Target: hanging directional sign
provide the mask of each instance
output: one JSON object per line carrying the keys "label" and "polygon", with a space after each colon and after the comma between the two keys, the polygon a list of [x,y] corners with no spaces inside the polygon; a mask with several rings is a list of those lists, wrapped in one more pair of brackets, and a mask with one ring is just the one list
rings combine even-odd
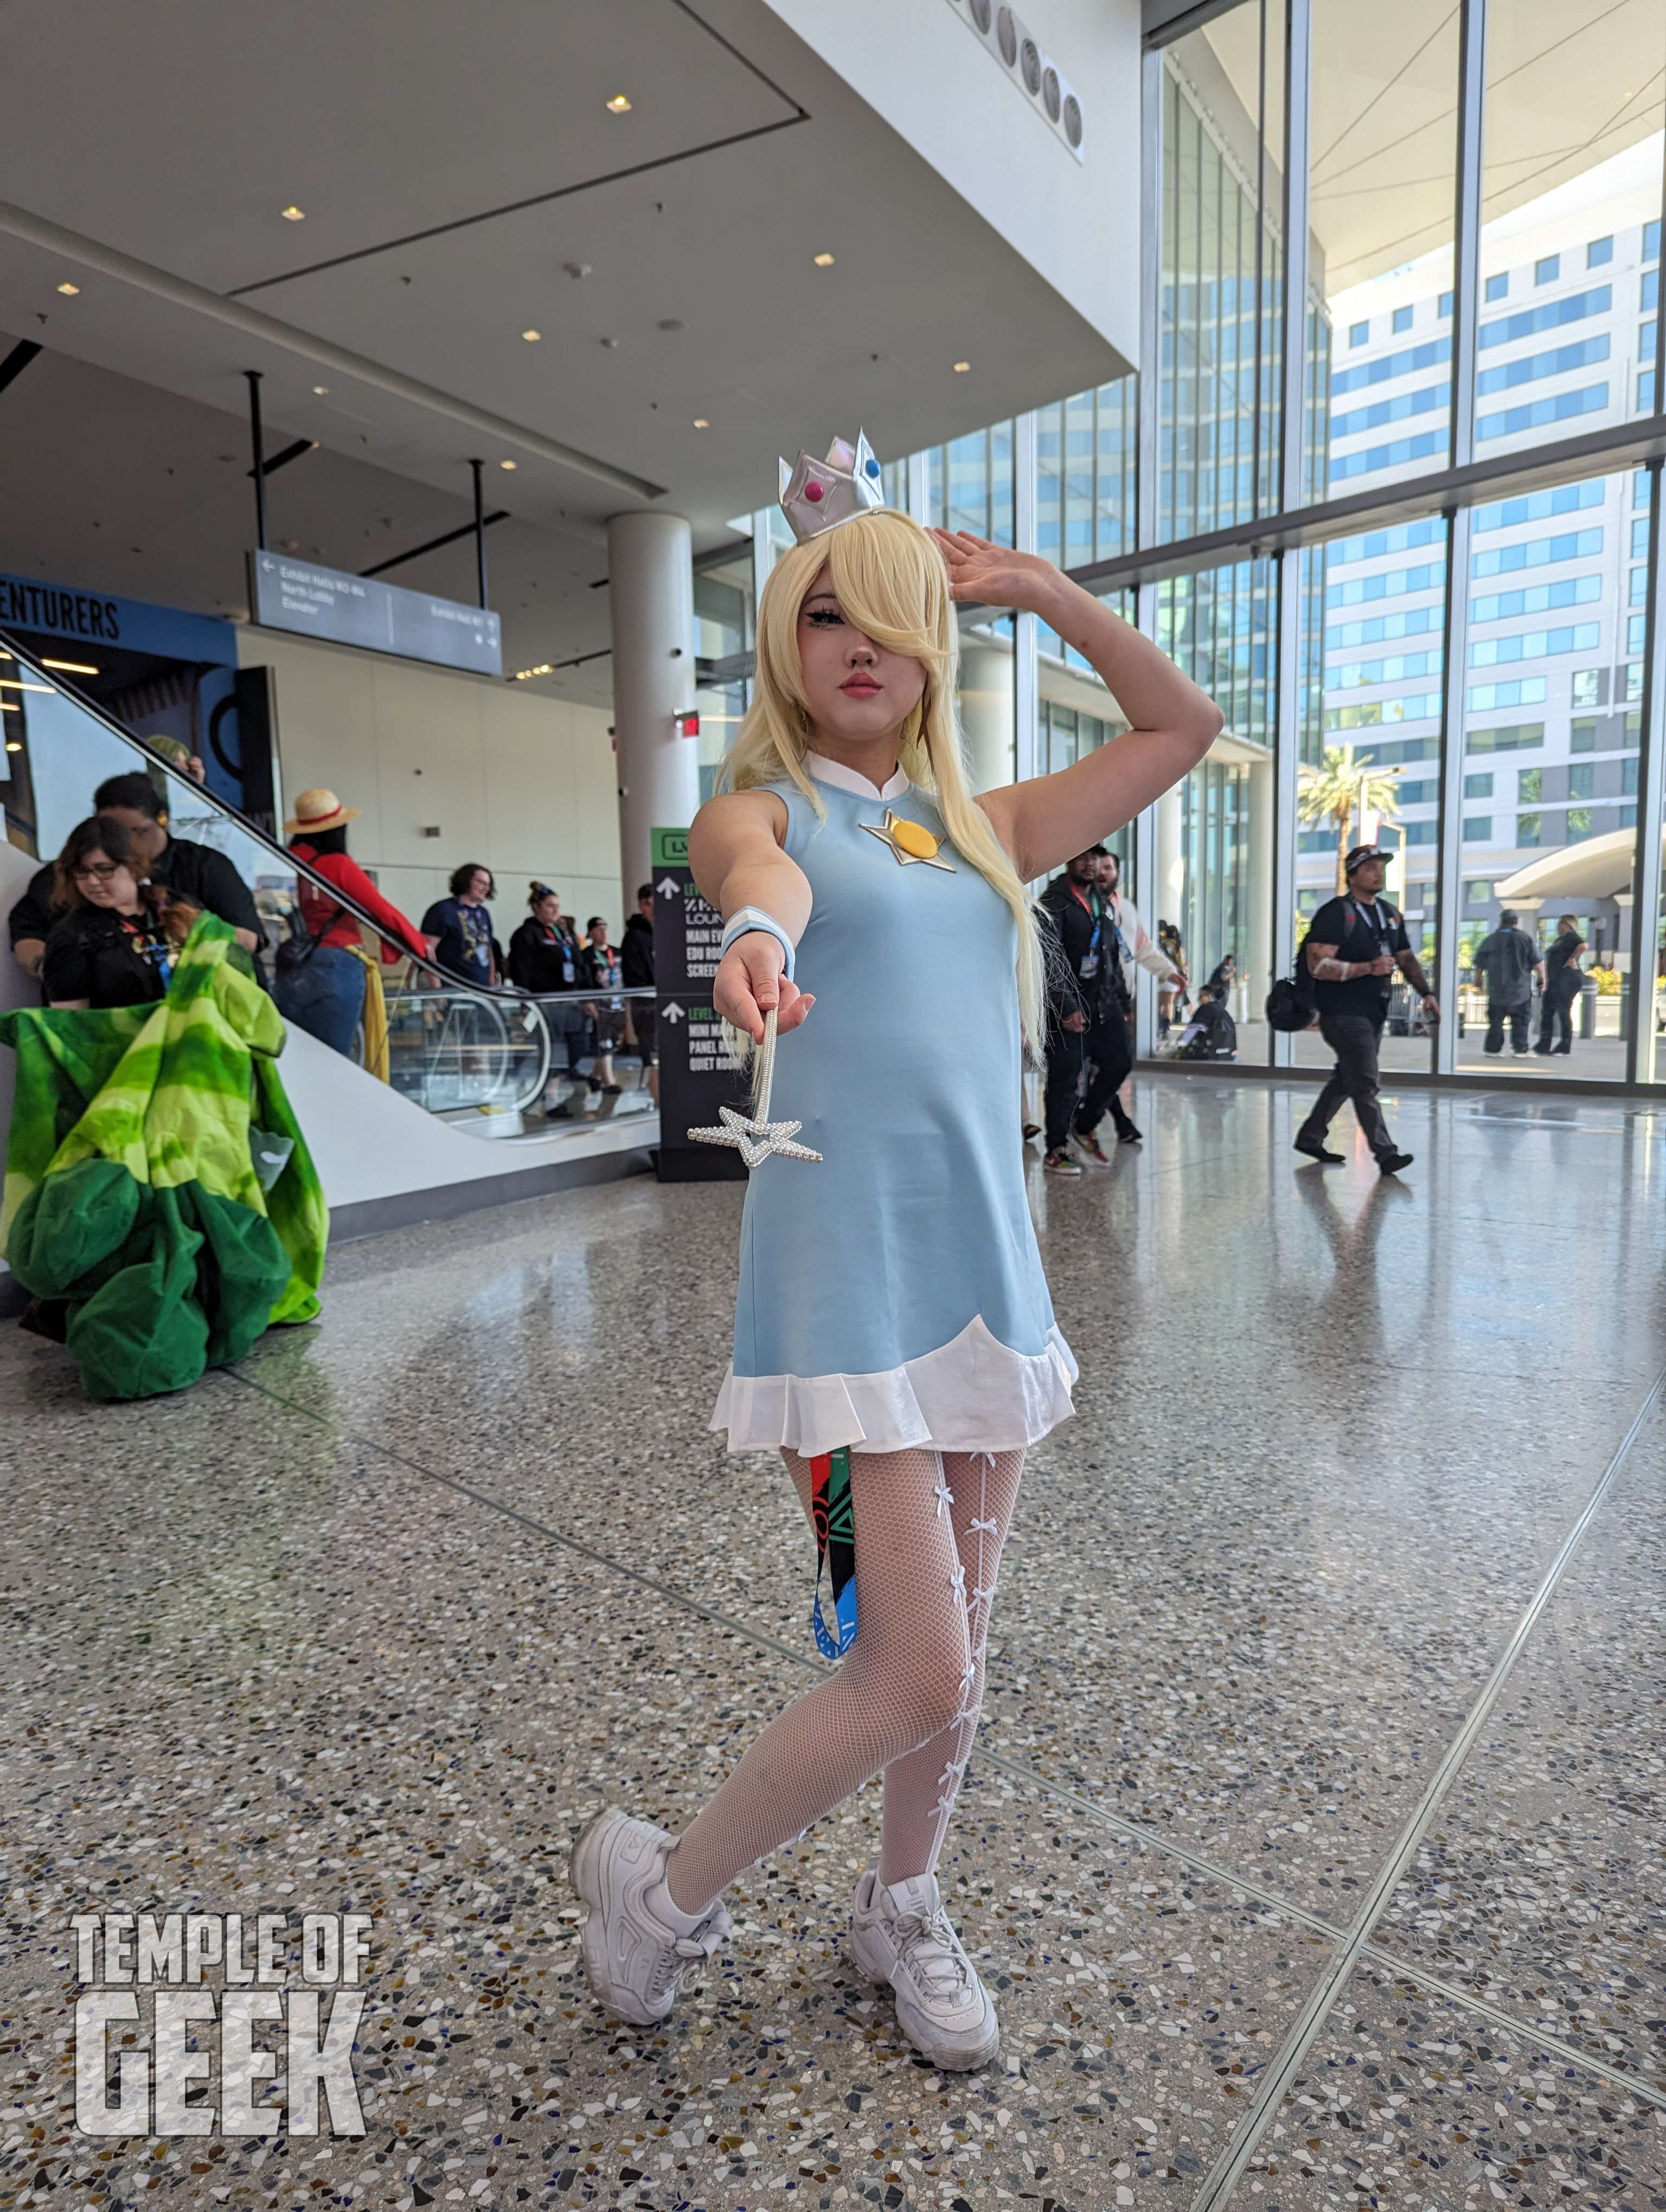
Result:
{"label": "hanging directional sign", "polygon": [[657,1168],[662,1181],[745,1180],[745,1170],[738,1152],[690,1141],[688,1128],[714,1124],[721,1106],[743,1107],[748,1082],[730,1055],[720,1018],[710,1004],[710,987],[720,957],[722,917],[696,890],[687,860],[688,832],[683,829],[655,829],[652,833],[655,974],[660,1078],[660,1141]]}

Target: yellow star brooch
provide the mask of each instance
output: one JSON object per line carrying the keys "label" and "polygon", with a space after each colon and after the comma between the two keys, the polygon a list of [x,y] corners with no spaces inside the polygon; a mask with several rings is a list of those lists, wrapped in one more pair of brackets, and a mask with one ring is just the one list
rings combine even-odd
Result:
{"label": "yellow star brooch", "polygon": [[886,845],[900,866],[920,864],[956,873],[952,865],[940,857],[941,841],[921,824],[911,819],[899,817],[888,806],[880,824],[861,823],[859,826]]}

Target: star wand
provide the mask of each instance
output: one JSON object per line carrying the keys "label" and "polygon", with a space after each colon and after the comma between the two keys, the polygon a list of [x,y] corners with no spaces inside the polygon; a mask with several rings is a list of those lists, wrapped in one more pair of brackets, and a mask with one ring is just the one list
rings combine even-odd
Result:
{"label": "star wand", "polygon": [[770,1121],[769,1116],[777,1033],[777,1012],[773,1007],[767,1012],[754,1094],[756,1114],[748,1117],[726,1106],[719,1108],[721,1126],[690,1128],[685,1133],[693,1141],[737,1148],[749,1170],[757,1169],[771,1153],[798,1161],[821,1164],[823,1155],[793,1140],[803,1125],[798,1121]]}

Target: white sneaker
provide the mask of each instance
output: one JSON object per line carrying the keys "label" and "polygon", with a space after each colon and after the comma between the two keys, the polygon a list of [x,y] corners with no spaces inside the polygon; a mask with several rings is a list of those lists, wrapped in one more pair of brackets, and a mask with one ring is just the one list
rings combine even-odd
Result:
{"label": "white sneaker", "polygon": [[991,2062],[999,2049],[1000,2032],[995,2009],[945,1911],[935,1875],[927,1873],[885,1887],[872,1865],[859,1881],[853,1901],[851,1954],[870,1979],[892,1986],[899,2025],[915,2049],[942,2070],[972,2071]]}
{"label": "white sneaker", "polygon": [[672,1838],[654,1826],[610,1807],[594,1817],[577,1838],[569,1858],[569,1877],[575,1893],[591,1909],[582,1933],[582,1956],[592,1992],[602,2008],[636,2025],[653,2025],[670,2013],[697,1961],[710,1957],[732,1931],[731,1917],[719,1901],[697,1916],[680,1911],[670,1896],[664,1870]]}

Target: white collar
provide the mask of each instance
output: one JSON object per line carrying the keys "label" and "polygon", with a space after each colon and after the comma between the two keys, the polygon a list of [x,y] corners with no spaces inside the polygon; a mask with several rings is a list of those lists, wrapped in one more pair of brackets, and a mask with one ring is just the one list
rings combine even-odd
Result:
{"label": "white collar", "polygon": [[892,799],[911,788],[909,780],[900,766],[883,787],[877,787],[857,771],[810,750],[804,756],[802,764],[806,773],[813,779],[868,799]]}

